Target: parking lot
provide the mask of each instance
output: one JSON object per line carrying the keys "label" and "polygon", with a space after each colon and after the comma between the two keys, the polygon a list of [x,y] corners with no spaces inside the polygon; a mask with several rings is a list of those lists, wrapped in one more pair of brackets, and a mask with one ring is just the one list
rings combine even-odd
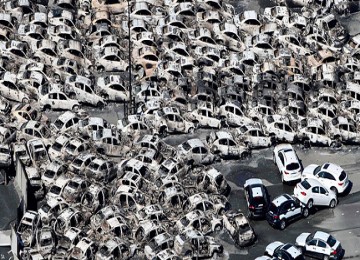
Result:
{"label": "parking lot", "polygon": [[[352,185],[350,193],[339,198],[339,204],[333,209],[324,208],[314,209],[307,219],[301,219],[289,225],[284,231],[276,230],[269,225],[266,220],[251,221],[257,235],[258,240],[253,247],[242,249],[235,246],[224,230],[219,236],[224,242],[225,247],[229,254],[229,259],[239,259],[242,255],[248,259],[253,259],[263,254],[266,246],[273,241],[277,241],[294,243],[297,236],[303,232],[312,232],[317,230],[321,230],[332,234],[341,241],[343,247],[346,251],[345,255],[345,259],[356,259],[360,257],[360,249],[356,246],[360,244],[360,225],[358,220],[360,216],[360,165],[359,148],[350,146],[339,149],[318,148],[305,149],[299,145],[294,147],[302,161],[304,167],[312,163],[321,164],[328,162],[332,162],[340,164],[348,174]],[[226,178],[230,184],[232,189],[229,200],[233,209],[240,209],[245,213],[247,209],[243,188],[244,183],[246,179],[254,177],[262,179],[264,183],[267,187],[272,198],[284,193],[293,194],[293,186],[285,185],[282,184],[278,171],[272,159],[272,153],[273,148],[268,149],[254,150],[251,158],[244,161],[225,161],[212,165],[217,169],[225,174]],[[191,137],[185,135],[180,135],[167,138],[166,142],[173,145],[176,145]],[[206,135],[207,130],[201,130],[193,135],[202,138]]]}

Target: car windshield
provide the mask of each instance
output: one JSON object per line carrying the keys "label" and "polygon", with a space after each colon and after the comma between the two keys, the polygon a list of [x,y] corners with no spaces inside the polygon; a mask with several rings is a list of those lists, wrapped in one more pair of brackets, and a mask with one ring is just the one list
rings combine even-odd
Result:
{"label": "car windshield", "polygon": [[54,125],[57,127],[55,128],[61,129],[64,124],[61,120],[57,119],[54,123]]}
{"label": "car windshield", "polygon": [[339,180],[342,181],[346,178],[346,173],[343,171],[342,171],[339,177]]}
{"label": "car windshield", "polygon": [[287,165],[286,168],[288,170],[296,170],[300,168],[300,165],[297,163],[291,163]]}
{"label": "car windshield", "polygon": [[191,149],[191,146],[186,142],[185,141],[182,145],[183,148],[187,151]]}
{"label": "car windshield", "polygon": [[277,213],[278,212],[278,208],[274,205],[276,204],[271,203],[270,208],[269,206],[269,211],[274,212],[272,213]]}
{"label": "car windshield", "polygon": [[321,166],[319,166],[315,168],[313,174],[315,175],[321,170]]}
{"label": "car windshield", "polygon": [[332,247],[336,244],[337,240],[332,236],[330,235],[328,239],[327,238],[327,243]]}
{"label": "car windshield", "polygon": [[79,159],[75,159],[73,162],[74,165],[77,166],[81,166],[81,165],[83,161]]}

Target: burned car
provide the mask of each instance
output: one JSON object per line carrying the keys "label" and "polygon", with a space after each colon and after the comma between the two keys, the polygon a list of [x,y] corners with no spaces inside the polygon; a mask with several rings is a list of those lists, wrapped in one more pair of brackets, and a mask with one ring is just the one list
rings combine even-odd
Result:
{"label": "burned car", "polygon": [[23,216],[21,220],[17,229],[17,233],[19,236],[24,246],[25,247],[29,247],[33,246],[36,240],[36,232],[41,223],[41,221],[38,213],[34,211],[27,211]]}
{"label": "burned car", "polygon": [[184,257],[207,258],[211,257],[215,254],[221,255],[224,250],[222,245],[216,242],[215,238],[208,236],[204,236],[201,232],[189,229],[183,232],[175,237],[174,242],[174,250],[180,257]]}
{"label": "burned car", "polygon": [[299,137],[304,143],[308,142],[313,145],[317,145],[330,146],[332,145],[332,139],[328,137],[326,124],[319,118],[313,117],[309,117],[306,119],[304,119],[300,122]]}
{"label": "burned car", "polygon": [[185,160],[189,164],[210,164],[216,159],[214,155],[210,153],[210,151],[200,139],[191,139],[186,141],[178,146],[178,153],[177,155],[180,160]]}
{"label": "burned car", "polygon": [[239,143],[235,140],[229,132],[221,131],[217,131],[219,132],[211,132],[209,136],[208,136],[206,140],[209,145],[210,151],[214,154],[218,154],[222,158],[226,159],[227,158],[239,158],[244,159],[250,156],[251,152],[250,151],[246,146]]}
{"label": "burned car", "polygon": [[207,169],[198,177],[197,182],[197,186],[199,190],[209,193],[212,193],[219,194],[227,196],[229,195],[231,190],[230,186],[227,182],[222,173],[217,170],[211,167]]}
{"label": "burned car", "polygon": [[239,212],[227,212],[222,216],[223,218],[224,227],[227,229],[231,236],[233,238],[237,245],[242,246],[240,247],[248,246],[254,243],[256,239],[256,235],[253,229],[250,225],[249,220],[245,217],[243,213]]}
{"label": "burned car", "polygon": [[269,136],[265,135],[263,131],[259,126],[255,124],[250,124],[252,125],[243,125],[238,128],[235,129],[235,135],[234,133],[235,138],[246,145],[250,148],[256,148],[269,147],[271,146],[273,142]]}
{"label": "burned car", "polygon": [[269,116],[265,117],[264,122],[266,128],[266,132],[270,135],[269,136],[278,140],[281,140],[293,143],[297,141],[297,135],[295,131],[293,129],[290,124],[290,120],[285,116],[277,115],[271,115],[273,116]]}

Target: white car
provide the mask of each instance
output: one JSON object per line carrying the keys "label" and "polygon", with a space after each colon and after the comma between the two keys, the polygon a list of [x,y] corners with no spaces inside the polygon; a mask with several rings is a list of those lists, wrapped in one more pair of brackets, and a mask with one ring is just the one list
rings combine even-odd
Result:
{"label": "white car", "polygon": [[342,247],[340,242],[335,238],[331,235],[322,231],[317,231],[313,233],[303,233],[299,235],[296,239],[296,245],[302,249],[303,254],[322,259],[342,259],[345,252]]}
{"label": "white car", "polygon": [[265,251],[265,255],[268,255],[273,257],[276,259],[286,259],[303,260],[304,258],[301,251],[295,246],[289,243],[285,244],[279,241],[276,241],[271,243],[266,247]]}
{"label": "white car", "polygon": [[281,175],[281,178],[283,183],[292,181],[296,181],[301,179],[301,176],[302,166],[298,157],[295,151],[292,146],[293,145],[287,144],[279,144],[274,148],[273,157],[274,162],[277,166]]}
{"label": "white car", "polygon": [[316,179],[305,179],[297,184],[294,189],[294,195],[298,200],[309,208],[312,208],[313,205],[324,206],[328,206],[333,209],[337,203],[337,195],[333,191],[326,188]]}
{"label": "white car", "polygon": [[302,180],[306,178],[317,179],[328,189],[332,190],[337,194],[342,193],[346,190],[349,184],[348,176],[343,169],[339,166],[333,163],[326,163],[321,166],[316,164],[312,164],[306,167],[303,171],[302,176],[301,175]]}

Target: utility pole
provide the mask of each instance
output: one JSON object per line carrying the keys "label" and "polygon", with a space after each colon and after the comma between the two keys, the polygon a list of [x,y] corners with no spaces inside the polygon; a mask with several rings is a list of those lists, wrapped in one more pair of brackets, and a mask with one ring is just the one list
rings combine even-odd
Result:
{"label": "utility pole", "polygon": [[131,26],[130,21],[131,23],[130,14],[130,1],[132,0],[127,0],[128,6],[128,11],[127,16],[128,14],[128,21],[127,19],[128,25],[128,61],[129,65],[128,68],[129,75],[128,73],[129,81],[129,88],[128,86],[129,94],[129,101],[124,103],[124,115],[125,119],[128,119],[128,115],[130,114],[134,114],[135,112],[135,103],[133,99],[132,80],[132,74],[131,49]]}

